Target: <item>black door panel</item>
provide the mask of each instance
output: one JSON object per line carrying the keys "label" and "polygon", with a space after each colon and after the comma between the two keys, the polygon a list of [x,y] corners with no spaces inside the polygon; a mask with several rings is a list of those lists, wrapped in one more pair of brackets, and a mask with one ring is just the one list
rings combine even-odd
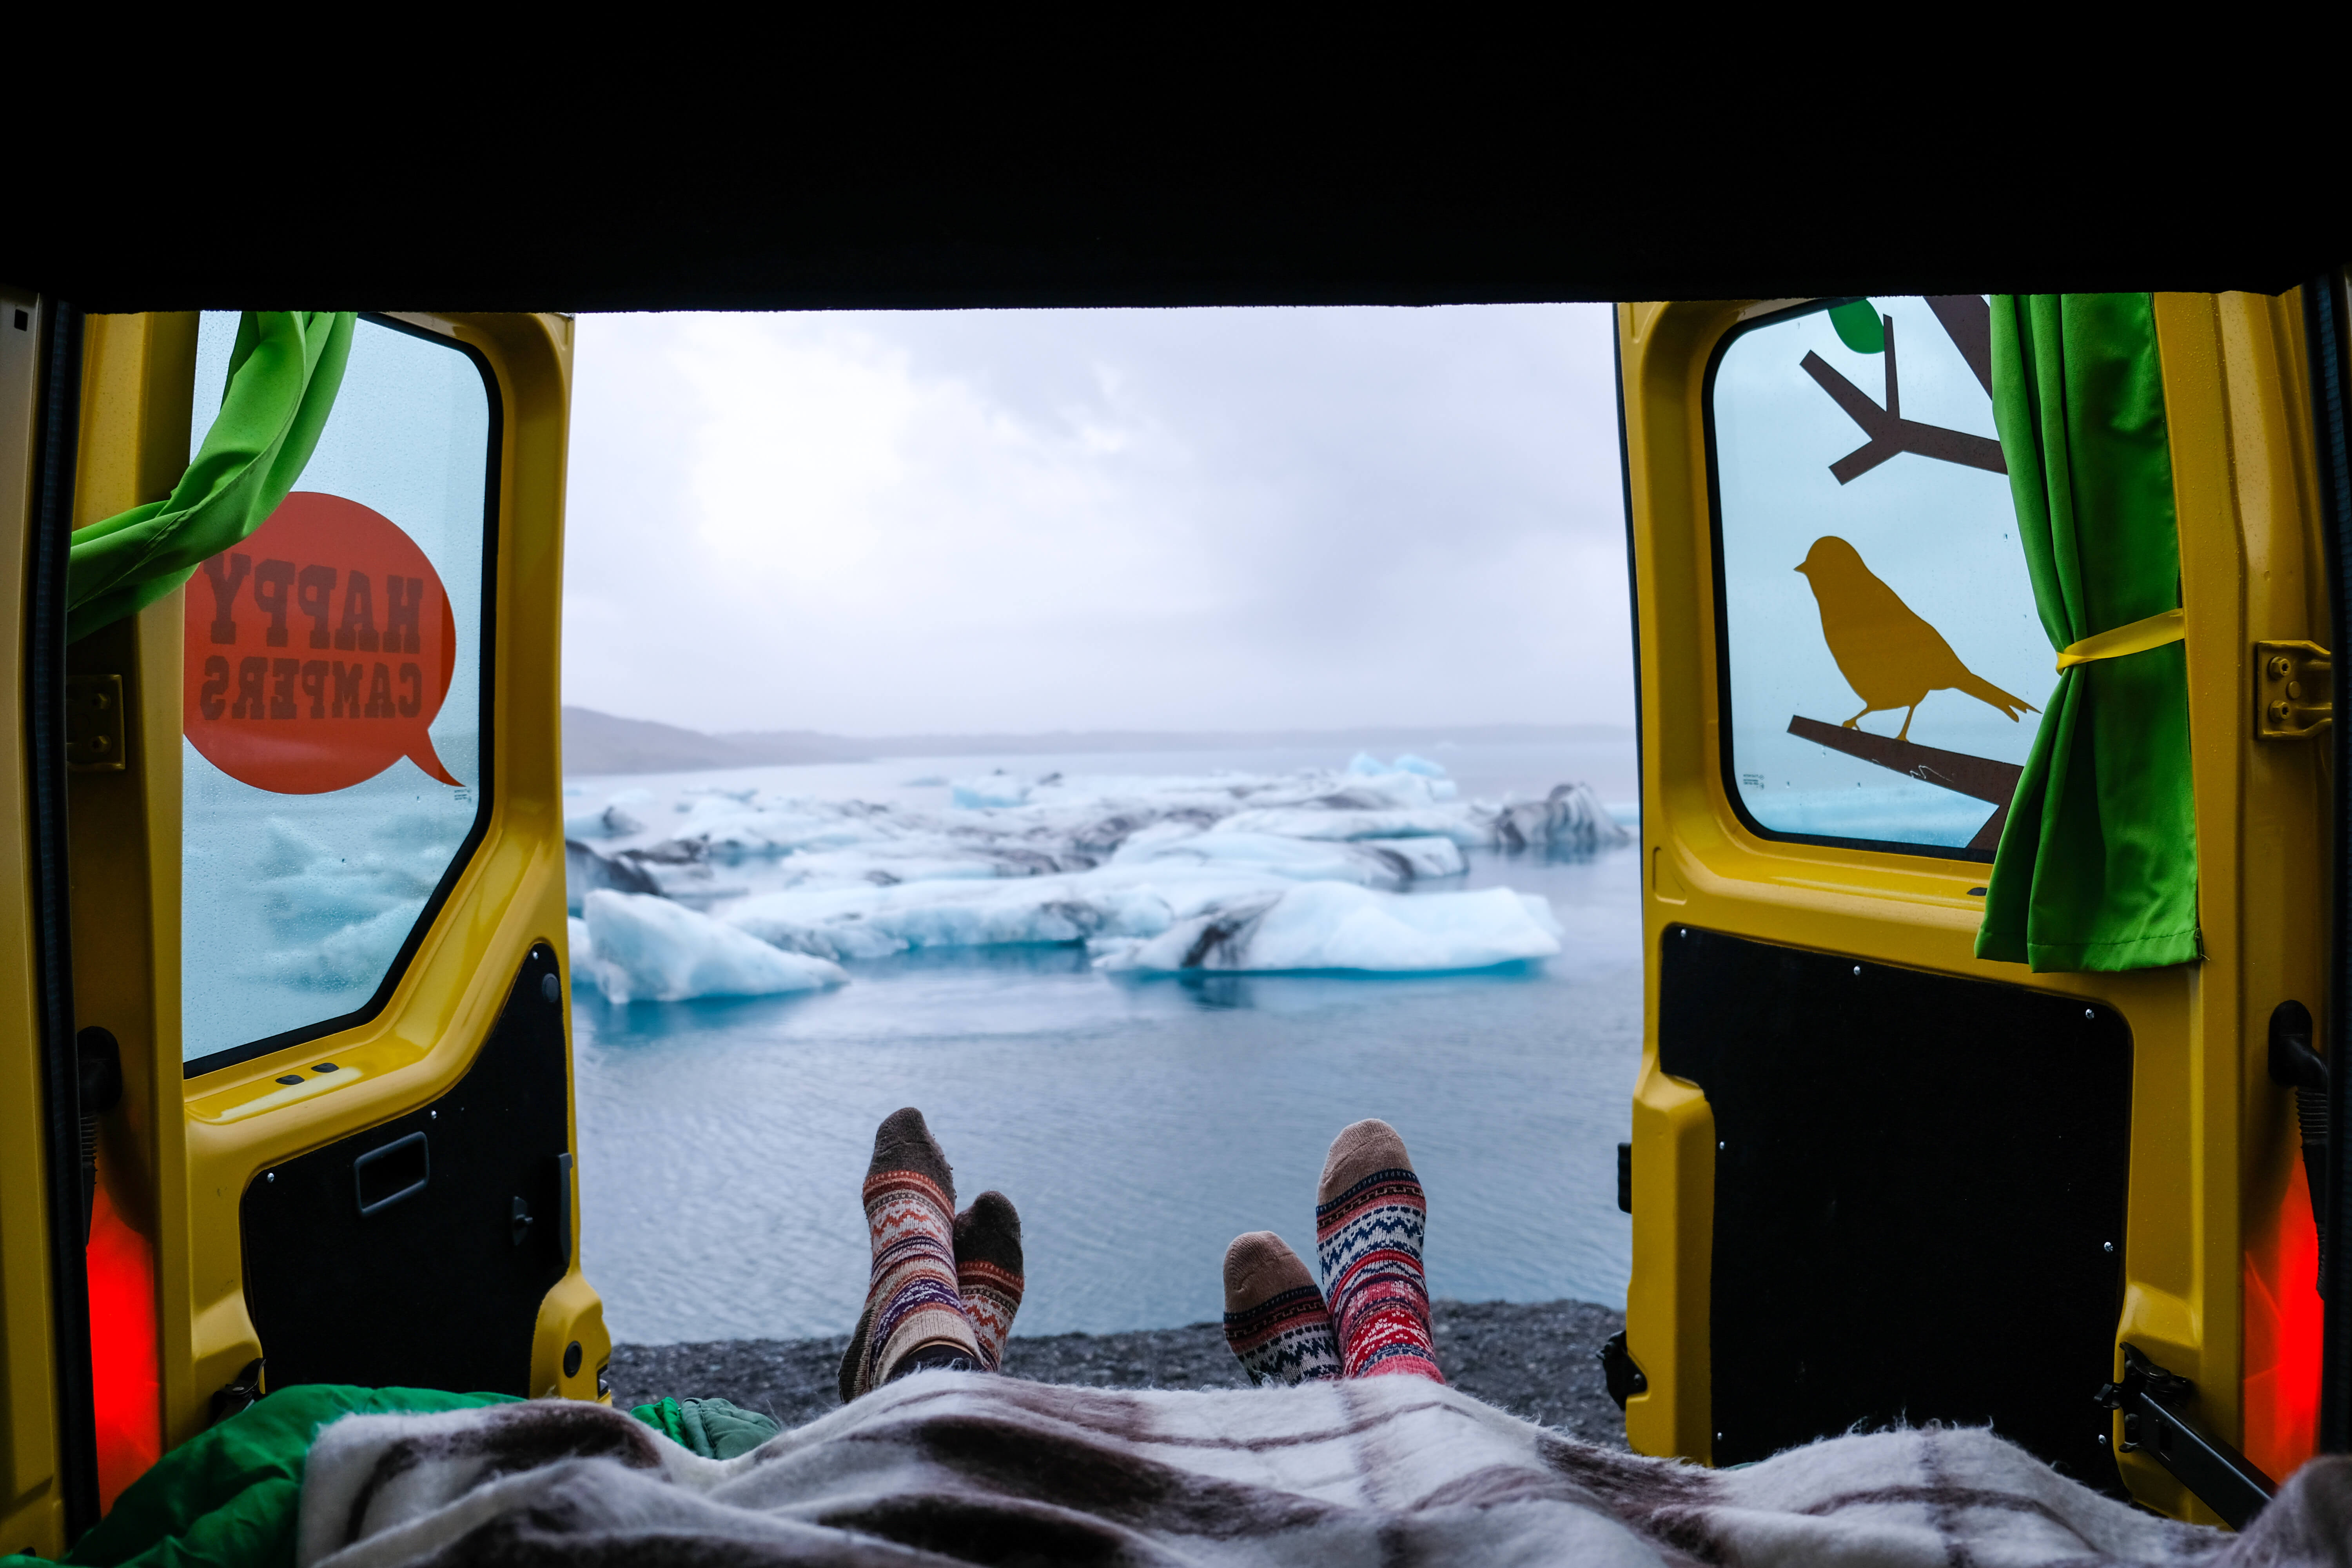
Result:
{"label": "black door panel", "polygon": [[539,1307],[567,1268],[570,1215],[565,1049],[558,963],[544,943],[530,951],[489,1038],[466,1075],[450,1092],[427,1106],[276,1167],[246,1189],[241,1212],[247,1302],[265,1352],[268,1387],[325,1383],[530,1394],[530,1356]]}
{"label": "black door panel", "polygon": [[1717,1129],[1710,1331],[1715,1462],[1738,1464],[1863,1423],[1985,1423],[2090,1485],[2120,1489],[2093,1396],[2109,1376],[2121,1288],[2132,1069],[2130,1028],[2114,1009],[2010,985],[1940,976],[1674,926],[1663,937],[1659,1064],[1706,1090]]}

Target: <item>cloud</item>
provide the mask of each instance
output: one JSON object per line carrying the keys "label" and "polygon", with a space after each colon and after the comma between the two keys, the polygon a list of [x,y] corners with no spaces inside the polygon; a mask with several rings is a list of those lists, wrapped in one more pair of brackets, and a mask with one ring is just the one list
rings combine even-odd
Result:
{"label": "cloud", "polygon": [[579,322],[567,552],[565,700],[707,729],[814,728],[851,733],[1074,728],[1278,728],[1379,721],[1625,721],[1633,700],[1607,309],[1568,306],[1386,310],[1242,310],[586,317]]}

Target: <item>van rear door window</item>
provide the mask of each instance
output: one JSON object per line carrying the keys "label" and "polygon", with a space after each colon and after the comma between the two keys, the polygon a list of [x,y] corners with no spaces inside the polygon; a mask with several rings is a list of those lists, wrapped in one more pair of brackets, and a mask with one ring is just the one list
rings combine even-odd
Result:
{"label": "van rear door window", "polygon": [[[459,344],[386,319],[362,317],[330,421],[293,493],[251,538],[205,563],[185,587],[182,1022],[186,1068],[194,1074],[347,1026],[379,1008],[478,837],[488,810],[487,626],[500,415],[494,384],[482,363]],[[218,410],[238,317],[207,312],[201,324],[193,449]]]}
{"label": "van rear door window", "polygon": [[1728,795],[1750,827],[1768,837],[1989,860],[2056,672],[2033,600],[1990,409],[1990,306],[1982,295],[1822,302],[1761,318],[1727,337],[1709,374],[1709,448],[1717,552],[1724,754]]}

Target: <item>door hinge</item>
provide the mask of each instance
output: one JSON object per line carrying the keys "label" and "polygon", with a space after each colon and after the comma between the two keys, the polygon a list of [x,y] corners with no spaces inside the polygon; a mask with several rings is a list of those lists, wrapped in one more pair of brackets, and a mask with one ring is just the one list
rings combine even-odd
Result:
{"label": "door hinge", "polygon": [[2275,1483],[2234,1447],[2206,1433],[2181,1415],[2179,1408],[2195,1396],[2192,1381],[2162,1369],[2128,1342],[2121,1346],[2126,1368],[2121,1382],[2105,1384],[2095,1398],[2101,1408],[2123,1413],[2122,1452],[2145,1452],[2235,1530],[2242,1530],[2275,1494]]}
{"label": "door hinge", "polygon": [[2256,672],[2256,736],[2264,740],[2301,739],[2315,735],[2332,721],[2332,660],[2327,649],[2306,640],[2256,641],[2254,647]]}
{"label": "door hinge", "polygon": [[66,679],[66,752],[68,769],[75,772],[123,771],[126,767],[126,729],[123,712],[122,677],[118,673],[68,675]]}

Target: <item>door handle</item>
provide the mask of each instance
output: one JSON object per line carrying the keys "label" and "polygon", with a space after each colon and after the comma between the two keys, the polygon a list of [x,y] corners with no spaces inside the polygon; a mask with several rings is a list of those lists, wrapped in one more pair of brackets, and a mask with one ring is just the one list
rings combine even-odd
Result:
{"label": "door handle", "polygon": [[420,1130],[354,1158],[352,1167],[359,1214],[363,1217],[373,1215],[425,1190],[431,1175],[427,1135]]}

